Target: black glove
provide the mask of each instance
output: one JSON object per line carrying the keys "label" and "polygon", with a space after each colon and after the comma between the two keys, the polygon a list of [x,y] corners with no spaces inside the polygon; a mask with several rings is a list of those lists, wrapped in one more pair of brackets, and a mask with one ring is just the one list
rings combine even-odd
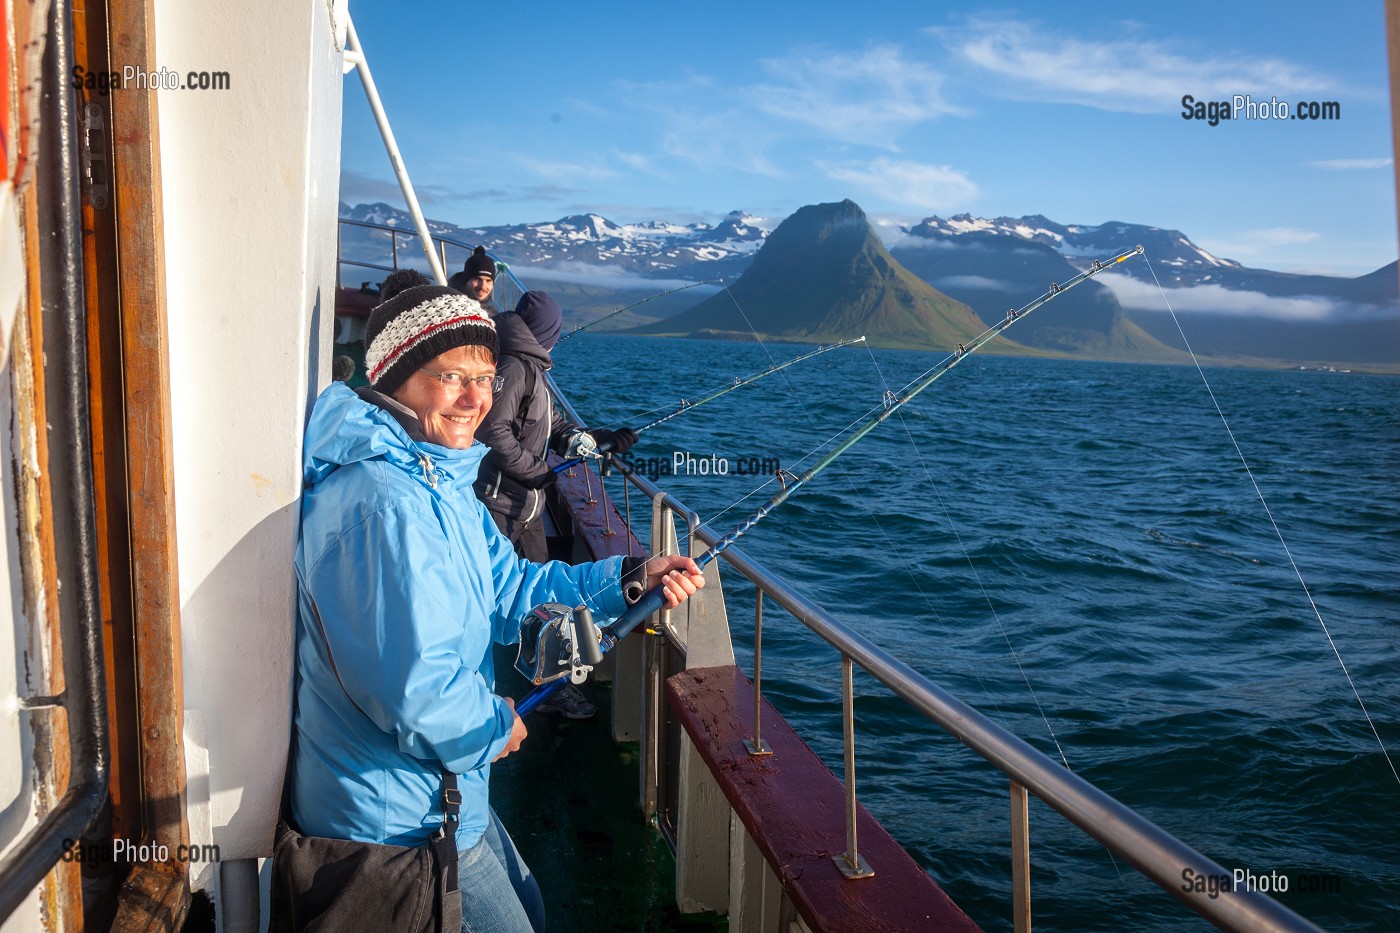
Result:
{"label": "black glove", "polygon": [[588,433],[592,435],[598,444],[600,451],[616,454],[624,453],[632,447],[638,439],[637,433],[629,428],[624,427],[616,430],[600,429],[590,429]]}

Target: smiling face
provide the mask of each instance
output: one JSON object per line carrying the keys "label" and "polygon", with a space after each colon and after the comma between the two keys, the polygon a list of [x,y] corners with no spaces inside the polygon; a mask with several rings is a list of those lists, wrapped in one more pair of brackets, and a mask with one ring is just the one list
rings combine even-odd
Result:
{"label": "smiling face", "polygon": [[[393,394],[393,398],[416,414],[429,441],[445,447],[463,449],[471,446],[475,432],[490,409],[493,395],[489,385],[480,386],[471,380],[475,377],[495,374],[496,367],[488,351],[477,344],[455,348],[438,355],[425,363],[422,369],[414,373]],[[438,377],[422,370],[429,370],[434,373],[455,372],[464,377],[464,385],[456,387],[445,386]]]}
{"label": "smiling face", "polygon": [[494,286],[494,279],[488,275],[478,274],[467,280],[465,293],[471,298],[481,303],[485,302],[491,294]]}

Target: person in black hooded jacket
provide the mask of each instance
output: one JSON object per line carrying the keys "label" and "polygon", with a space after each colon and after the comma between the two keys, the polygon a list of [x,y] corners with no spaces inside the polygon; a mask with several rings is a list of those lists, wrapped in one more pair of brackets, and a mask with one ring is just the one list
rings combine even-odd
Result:
{"label": "person in black hooded jacket", "polygon": [[491,450],[481,468],[475,489],[503,533],[510,538],[520,556],[539,562],[549,559],[541,520],[545,489],[556,477],[546,459],[549,450],[590,449],[599,444],[615,453],[625,452],[637,439],[630,429],[586,431],[568,422],[553,406],[543,374],[553,366],[550,354],[562,331],[562,315],[558,303],[546,292],[530,291],[521,296],[515,310],[495,318],[501,349],[498,373],[504,383],[477,435]]}

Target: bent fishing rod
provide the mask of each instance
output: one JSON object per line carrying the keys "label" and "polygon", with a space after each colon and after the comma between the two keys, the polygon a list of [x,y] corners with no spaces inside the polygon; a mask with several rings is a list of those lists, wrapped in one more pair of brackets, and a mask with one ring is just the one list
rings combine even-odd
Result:
{"label": "bent fishing rod", "polygon": [[[973,352],[1040,307],[1077,285],[1143,251],[1140,245],[1104,261],[1094,260],[1091,266],[1062,284],[1052,283],[1049,290],[1022,308],[1009,311],[1003,320],[988,328],[966,345],[959,344],[954,352],[905,387],[903,394],[890,390],[885,394],[880,411],[801,475],[778,473],[783,487],[738,526],[695,559],[695,563],[702,569],[850,448]],[[664,587],[659,585],[646,593],[613,623],[600,629],[593,625],[589,610],[583,608],[570,614],[582,618],[560,623],[573,626],[566,640],[572,655],[571,659],[559,658],[558,665],[567,669],[547,673],[554,679],[533,678],[537,686],[516,704],[516,712],[523,717],[561,687],[570,673],[578,683],[593,666],[627,634],[665,605]]]}
{"label": "bent fishing rod", "polygon": [[624,307],[619,308],[585,324],[577,326],[567,334],[563,335],[556,343],[556,347],[571,337],[582,331],[594,326],[617,315],[646,303],[677,292],[702,285],[722,283],[723,279],[715,279],[691,283],[654,294]]}
{"label": "bent fishing rod", "polygon": [[[834,344],[819,347],[814,350],[773,366],[747,377],[736,377],[733,381],[695,401],[682,400],[677,409],[634,430],[638,435],[678,416],[728,393],[788,367],[832,350],[866,341],[866,336],[853,339],[840,341]],[[579,463],[584,458],[574,457],[554,467],[553,472],[559,473]],[[608,452],[601,444],[598,449],[603,453]]]}

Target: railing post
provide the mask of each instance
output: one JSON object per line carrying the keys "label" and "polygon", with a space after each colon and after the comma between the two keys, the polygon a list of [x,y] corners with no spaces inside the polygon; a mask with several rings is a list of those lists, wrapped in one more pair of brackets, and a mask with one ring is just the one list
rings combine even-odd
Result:
{"label": "railing post", "polygon": [[[660,799],[661,771],[660,751],[661,737],[661,673],[666,647],[664,638],[651,634],[644,627],[644,658],[642,710],[642,763],[641,774],[643,815],[648,818],[658,815],[664,804]],[[671,539],[671,513],[662,500],[662,495],[658,493],[653,500],[652,519],[648,548],[652,555],[666,553]]]}
{"label": "railing post", "polygon": [[397,238],[397,231],[391,231],[391,250],[392,260],[391,264],[396,272],[398,269]]}
{"label": "railing post", "polygon": [[1026,788],[1012,779],[1010,783],[1012,864],[1013,921],[1015,933],[1031,933],[1031,917],[1029,861],[1028,794]]}
{"label": "railing post", "polygon": [[847,879],[856,879],[874,876],[874,872],[858,854],[856,821],[857,805],[855,786],[854,732],[853,711],[853,664],[850,656],[842,653],[843,730],[845,757],[845,796],[847,852],[832,858],[838,868]]}
{"label": "railing post", "polygon": [[763,590],[756,587],[755,608],[754,659],[754,676],[753,680],[754,696],[754,733],[752,738],[744,740],[744,744],[751,757],[771,755],[773,750],[761,739],[761,670],[762,648],[762,620]]}

